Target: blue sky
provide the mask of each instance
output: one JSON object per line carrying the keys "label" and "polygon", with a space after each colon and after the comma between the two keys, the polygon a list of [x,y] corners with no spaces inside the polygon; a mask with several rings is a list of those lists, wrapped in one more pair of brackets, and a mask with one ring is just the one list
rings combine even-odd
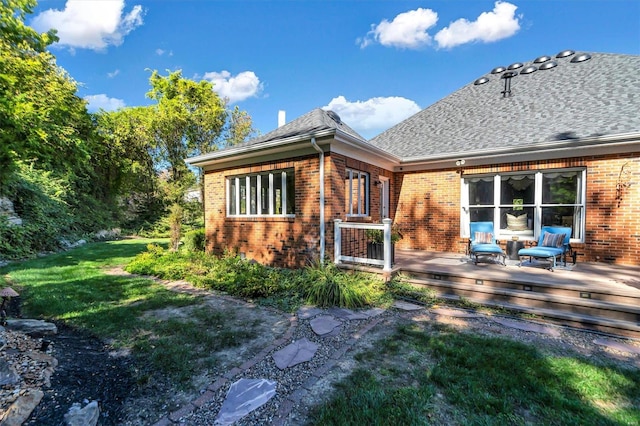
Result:
{"label": "blue sky", "polygon": [[180,69],[185,78],[210,80],[218,93],[253,117],[254,127],[264,134],[278,127],[278,111],[285,111],[287,123],[317,107],[335,110],[344,121],[366,138],[372,137],[497,67],[530,60],[543,55],[553,55],[565,49],[586,52],[640,54],[640,0],[544,0],[404,1],[388,0],[260,1],[238,0],[40,0],[34,14],[27,17],[27,23],[42,32],[55,27],[61,40],[50,48],[60,65],[79,83],[79,95],[89,101],[89,111],[151,104],[146,97],[152,69],[164,75]]}

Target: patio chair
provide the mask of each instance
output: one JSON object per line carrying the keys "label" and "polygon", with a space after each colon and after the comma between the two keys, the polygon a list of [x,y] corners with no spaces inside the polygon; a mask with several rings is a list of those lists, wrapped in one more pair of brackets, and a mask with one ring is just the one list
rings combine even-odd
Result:
{"label": "patio chair", "polygon": [[[498,244],[498,242],[495,237],[493,222],[470,222],[470,237],[468,245],[468,252],[470,256],[474,261],[474,265],[478,263],[478,256],[491,256],[496,258],[501,265],[506,265],[506,255],[502,248]],[[500,262],[500,257],[503,260]]]}
{"label": "patio chair", "polygon": [[565,227],[543,226],[541,231],[537,245],[532,247],[520,249],[518,253],[520,260],[519,266],[522,266],[522,257],[529,257],[530,262],[532,258],[549,260],[550,264],[549,268],[552,272],[557,265],[556,259],[559,257],[564,261],[564,266],[566,266],[566,257],[571,248],[569,243],[572,231],[571,227]]}

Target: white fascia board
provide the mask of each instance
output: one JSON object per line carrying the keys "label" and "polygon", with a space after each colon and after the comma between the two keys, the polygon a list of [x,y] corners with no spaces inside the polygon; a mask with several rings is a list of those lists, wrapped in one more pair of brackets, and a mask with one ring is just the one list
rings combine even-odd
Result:
{"label": "white fascia board", "polygon": [[342,132],[338,131],[335,137],[335,143],[331,143],[331,151],[348,157],[357,159],[362,161],[387,170],[393,170],[400,165],[400,158],[393,155],[372,145],[362,141]]}
{"label": "white fascia board", "polygon": [[292,137],[280,139],[248,145],[244,145],[225,149],[220,151],[216,151],[198,156],[185,159],[186,164],[198,167],[204,167],[217,165],[232,161],[236,162],[242,160],[246,160],[266,156],[271,156],[282,153],[287,153],[300,147],[305,144],[310,144],[311,138],[320,138],[335,134],[334,128],[322,131],[298,135]]}
{"label": "white fascia board", "polygon": [[555,159],[580,157],[585,156],[640,152],[640,132],[609,136],[604,136],[532,145],[525,147],[465,152],[449,154],[442,156],[403,158],[400,164],[394,168],[394,171],[414,171],[459,168],[455,163],[459,160],[465,160],[463,168],[473,166],[481,166],[493,164],[550,160]]}

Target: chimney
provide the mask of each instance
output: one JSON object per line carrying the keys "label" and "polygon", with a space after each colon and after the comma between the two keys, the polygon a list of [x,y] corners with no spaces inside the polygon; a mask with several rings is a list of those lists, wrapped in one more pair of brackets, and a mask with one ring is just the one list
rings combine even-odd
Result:
{"label": "chimney", "polygon": [[283,110],[279,110],[278,113],[278,128],[283,126],[286,122],[286,111]]}

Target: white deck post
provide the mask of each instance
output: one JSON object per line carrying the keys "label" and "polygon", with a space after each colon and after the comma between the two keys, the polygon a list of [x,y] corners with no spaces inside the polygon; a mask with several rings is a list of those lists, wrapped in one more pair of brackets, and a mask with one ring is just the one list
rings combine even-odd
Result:
{"label": "white deck post", "polygon": [[341,251],[341,231],[340,227],[341,219],[334,219],[334,262],[336,265],[340,265]]}
{"label": "white deck post", "polygon": [[392,219],[388,218],[383,219],[384,228],[383,232],[384,240],[384,259],[383,272],[391,272],[392,268],[392,248],[391,235]]}

